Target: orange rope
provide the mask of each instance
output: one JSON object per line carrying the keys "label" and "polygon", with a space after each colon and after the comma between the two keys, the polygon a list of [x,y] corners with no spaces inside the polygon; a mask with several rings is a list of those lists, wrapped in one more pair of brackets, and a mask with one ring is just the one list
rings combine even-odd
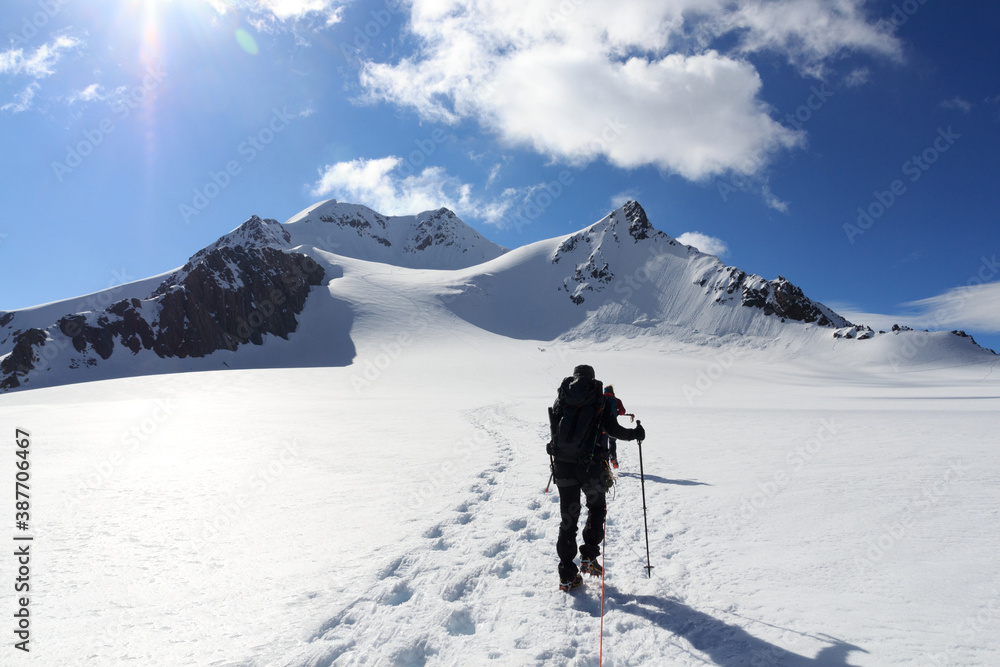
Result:
{"label": "orange rope", "polygon": [[605,521],[605,539],[602,545],[602,580],[601,597],[600,614],[601,618],[600,629],[600,634],[599,667],[601,667],[603,660],[603,621],[604,599],[604,566],[606,554],[606,518]]}

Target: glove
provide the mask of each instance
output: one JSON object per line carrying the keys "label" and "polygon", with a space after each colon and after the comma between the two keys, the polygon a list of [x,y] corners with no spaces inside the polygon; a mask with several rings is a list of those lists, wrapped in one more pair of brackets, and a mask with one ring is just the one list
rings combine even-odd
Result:
{"label": "glove", "polygon": [[638,426],[633,429],[633,439],[640,441],[645,440],[645,432],[641,424],[641,422],[637,422]]}

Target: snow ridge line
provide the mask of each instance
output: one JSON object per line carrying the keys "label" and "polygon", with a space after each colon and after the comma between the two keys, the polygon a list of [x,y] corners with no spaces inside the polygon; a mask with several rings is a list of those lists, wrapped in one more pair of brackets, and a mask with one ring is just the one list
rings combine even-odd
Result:
{"label": "snow ridge line", "polygon": [[[538,586],[536,573],[552,563],[547,580],[554,591],[554,532],[549,540],[545,526],[553,512],[542,511],[543,501],[519,488],[513,490],[508,475],[509,468],[523,463],[520,442],[540,442],[542,423],[532,424],[511,415],[507,406],[497,404],[471,411],[465,416],[497,446],[495,461],[466,486],[463,499],[453,507],[453,515],[438,522],[422,534],[424,547],[414,550],[415,540],[406,540],[407,548],[391,557],[365,589],[316,631],[301,654],[286,659],[287,667],[320,667],[369,664],[424,665],[429,661],[445,664],[469,664],[470,656],[485,661],[507,657],[506,647],[494,638],[493,633],[509,634],[511,622],[527,625],[519,615],[508,619],[503,606],[520,597],[533,598]],[[485,629],[486,642],[475,636]],[[537,480],[538,496],[545,480]]]}

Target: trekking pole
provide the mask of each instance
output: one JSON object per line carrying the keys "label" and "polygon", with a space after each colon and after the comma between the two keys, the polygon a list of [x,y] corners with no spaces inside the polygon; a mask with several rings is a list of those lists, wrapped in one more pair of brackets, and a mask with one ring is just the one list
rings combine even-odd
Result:
{"label": "trekking pole", "polygon": [[[651,578],[651,570],[654,566],[650,565],[647,517],[647,512],[644,488],[644,477],[642,453],[641,444],[642,446],[642,441],[638,440],[639,457],[640,465],[640,473],[642,496],[644,519],[644,528],[646,545],[647,561],[647,566],[646,566],[648,577]],[[641,421],[639,423],[641,426]]]}
{"label": "trekking pole", "polygon": [[[548,407],[548,411],[550,427],[550,437],[549,446],[547,446],[547,451],[555,451],[548,448],[549,447],[554,446],[557,434],[556,423],[556,417],[552,407]],[[550,487],[554,477],[554,457],[550,452],[550,478],[544,490],[545,494],[549,493]]]}

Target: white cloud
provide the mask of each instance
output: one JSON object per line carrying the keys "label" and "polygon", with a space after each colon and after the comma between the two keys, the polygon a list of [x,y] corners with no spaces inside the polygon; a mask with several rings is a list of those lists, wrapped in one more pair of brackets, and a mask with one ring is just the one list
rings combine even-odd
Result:
{"label": "white cloud", "polygon": [[496,181],[500,174],[502,167],[501,163],[496,163],[490,169],[486,183],[487,188]]}
{"label": "white cloud", "polygon": [[900,44],[887,29],[886,24],[870,23],[862,10],[867,0],[774,0],[767,2],[748,0],[740,3],[736,9],[719,17],[720,24],[741,35],[741,49],[746,52],[771,51],[784,55],[789,61],[813,76],[822,77],[827,69],[827,63],[851,51],[870,52],[894,59],[902,58]]}
{"label": "white cloud", "polygon": [[342,21],[343,8],[348,0],[206,0],[219,14],[224,14],[233,8],[257,15],[257,19],[251,19],[250,23],[259,29],[266,30],[274,26],[275,22],[279,23],[292,22],[314,17],[320,17],[328,27]]}
{"label": "white cloud", "polygon": [[0,74],[29,77],[34,80],[12,101],[0,106],[0,110],[18,114],[32,108],[34,98],[41,86],[36,82],[55,73],[55,67],[65,53],[84,45],[81,40],[68,35],[58,35],[51,41],[26,54],[22,48],[12,48],[0,53]]}
{"label": "white cloud", "polygon": [[617,193],[611,197],[611,209],[618,209],[630,200],[637,200],[639,196],[638,190],[634,189],[630,189]]}
{"label": "white cloud", "polygon": [[0,53],[0,73],[18,75],[24,75],[37,79],[43,78],[54,74],[56,65],[65,52],[76,48],[82,44],[81,40],[68,35],[59,35],[50,42],[42,45],[33,52],[26,55],[22,48],[13,48]]}
{"label": "white cloud", "polygon": [[767,206],[782,213],[788,213],[789,207],[788,203],[778,198],[770,189],[769,184],[765,183],[762,186],[761,193]]}
{"label": "white cloud", "polygon": [[84,102],[103,101],[109,97],[103,91],[103,87],[99,84],[94,83],[88,86],[84,89],[70,95],[67,101],[71,104],[79,102]]}
{"label": "white cloud", "polygon": [[858,87],[867,83],[871,77],[871,70],[867,67],[859,67],[848,74],[844,79],[844,83],[849,87]]}
{"label": "white cloud", "polygon": [[[1000,281],[952,289],[940,295],[912,302],[905,305],[916,308],[920,311],[914,318],[931,328],[966,329],[992,333],[1000,332]],[[997,266],[994,260],[993,267]]]}
{"label": "white cloud", "polygon": [[[863,0],[738,0],[668,0],[651,4],[642,0],[539,0],[529,4],[490,0],[412,0],[410,28],[421,44],[419,52],[394,64],[367,62],[360,75],[371,101],[387,101],[413,108],[424,119],[450,123],[473,117],[508,143],[529,147],[551,158],[581,165],[602,158],[623,169],[651,164],[694,181],[729,172],[759,174],[776,152],[803,145],[804,134],[779,124],[761,98],[762,78],[743,55],[752,51],[776,51],[808,73],[821,72],[825,62],[853,49],[893,57],[900,51],[895,38],[867,22],[861,11]],[[718,37],[738,34],[740,47],[731,55],[712,49]]]}
{"label": "white cloud", "polygon": [[720,239],[703,234],[696,231],[694,232],[686,232],[677,237],[676,240],[685,245],[693,246],[702,252],[720,257],[724,257],[729,251],[728,246]]}
{"label": "white cloud", "polygon": [[324,16],[328,25],[341,22],[342,18],[343,3],[335,0],[257,0],[256,4],[259,11],[268,11],[281,21],[294,20],[300,19],[310,14],[318,14]]}
{"label": "white cloud", "polygon": [[0,111],[7,111],[11,113],[20,113],[29,110],[32,106],[33,99],[37,91],[40,87],[38,83],[32,82],[28,87],[16,96],[14,101],[8,103],[0,107]]}
{"label": "white cloud", "polygon": [[426,167],[418,173],[400,157],[391,156],[377,159],[360,159],[328,165],[320,171],[320,179],[310,188],[313,196],[333,196],[338,199],[363,204],[385,215],[409,215],[445,207],[454,211],[461,217],[472,217],[492,225],[507,226],[507,217],[534,190],[508,188],[495,198],[482,198],[474,195],[472,186],[449,174],[441,167]]}
{"label": "white cloud", "polygon": [[[858,310],[848,305],[830,305],[834,310],[851,321],[881,330],[888,330],[894,323],[916,329],[945,330],[957,329],[987,333],[1000,333],[1000,282],[977,284],[974,279],[970,286],[955,288],[935,296],[903,304],[896,314],[871,313]],[[984,267],[992,266],[994,270],[1000,269],[994,260],[984,260]]]}
{"label": "white cloud", "polygon": [[941,102],[940,104],[941,108],[958,110],[964,113],[968,113],[972,110],[973,106],[970,102],[959,97],[955,97],[955,98]]}

